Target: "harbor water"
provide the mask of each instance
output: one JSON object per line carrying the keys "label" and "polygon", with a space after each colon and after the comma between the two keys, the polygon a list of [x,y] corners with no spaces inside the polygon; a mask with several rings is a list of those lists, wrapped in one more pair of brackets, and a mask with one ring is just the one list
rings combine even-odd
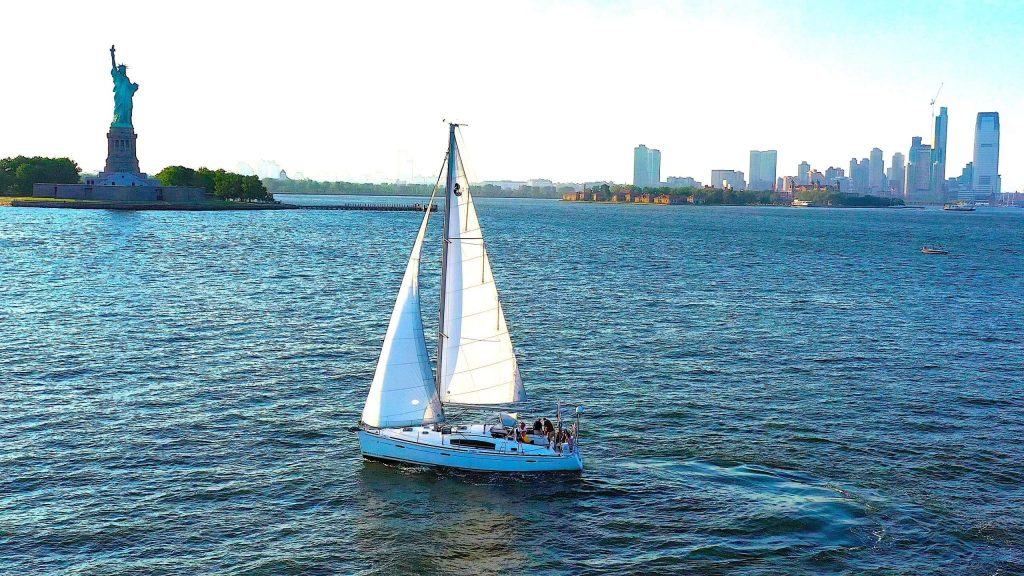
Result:
{"label": "harbor water", "polygon": [[[0,574],[741,574],[1020,574],[1024,564],[1024,210],[985,208],[973,211],[600,205],[536,200],[476,200],[529,396],[522,417],[552,416],[558,400],[586,405],[580,441],[587,466],[581,478],[492,477],[363,462],[352,427],[357,424],[398,286],[422,213],[325,211],[184,212],[0,209]],[[423,265],[424,319],[432,342],[436,331],[439,219],[434,219]],[[290,196],[283,202],[328,203],[347,199]],[[924,244],[945,246],[949,256],[922,255]]]}

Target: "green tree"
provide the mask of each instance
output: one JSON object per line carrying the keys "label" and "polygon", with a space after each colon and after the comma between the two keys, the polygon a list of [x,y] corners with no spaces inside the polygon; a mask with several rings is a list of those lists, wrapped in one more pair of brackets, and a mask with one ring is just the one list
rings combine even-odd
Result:
{"label": "green tree", "polygon": [[219,198],[224,199],[236,199],[241,197],[241,175],[227,172],[223,170],[218,170],[214,172],[214,179],[213,194]]}
{"label": "green tree", "polygon": [[216,172],[204,167],[201,167],[196,170],[191,185],[204,188],[210,193],[214,194]]}
{"label": "green tree", "polygon": [[258,176],[252,175],[242,177],[241,186],[241,199],[249,201],[269,201],[273,199]]}
{"label": "green tree", "polygon": [[168,166],[156,174],[156,178],[165,186],[194,186],[196,179],[196,170],[182,166]]}
{"label": "green tree", "polygon": [[29,157],[20,156],[0,159],[0,194],[31,195],[33,184],[40,183],[58,183],[71,184],[79,182],[81,170],[78,164],[68,158]]}

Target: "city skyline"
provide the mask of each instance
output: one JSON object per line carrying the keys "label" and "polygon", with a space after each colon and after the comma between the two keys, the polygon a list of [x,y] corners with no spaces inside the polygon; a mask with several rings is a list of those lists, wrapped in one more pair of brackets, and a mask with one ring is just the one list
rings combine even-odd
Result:
{"label": "city skyline", "polygon": [[[929,145],[921,136],[913,136],[908,156],[910,160],[908,172],[902,152],[893,153],[890,167],[885,166],[884,151],[877,147],[871,149],[869,157],[858,160],[856,156],[850,159],[848,177],[841,168],[830,166],[823,172],[806,161],[799,162],[795,175],[777,176],[777,150],[749,150],[749,180],[745,180],[743,172],[729,169],[712,169],[709,186],[790,192],[797,186],[829,186],[848,194],[899,197],[911,202],[944,202],[952,200],[991,200],[1002,192],[1000,167],[1000,125],[998,112],[978,112],[974,136],[974,158],[963,167],[960,176],[947,178],[946,153],[948,142],[948,107],[942,106],[932,119],[934,127],[933,140]],[[642,143],[634,151],[634,173],[633,184],[639,187],[676,187],[686,181],[686,187],[695,186],[694,179],[674,177],[665,182],[659,180],[656,173],[651,177],[652,154],[656,154],[659,168],[661,161],[660,150],[649,151]]]}
{"label": "city skyline", "polygon": [[[717,167],[747,168],[750,149],[776,149],[778,166],[795,166],[801,159],[821,168],[874,148],[907,153],[910,136],[932,139],[930,98],[944,81],[938,105],[949,107],[947,177],[973,159],[974,115],[981,110],[1001,112],[1001,152],[1005,159],[1021,156],[1024,79],[1013,73],[1024,42],[1016,32],[1022,19],[1016,3],[957,4],[905,3],[897,13],[879,20],[884,3],[798,2],[752,3],[737,11],[730,3],[701,2],[678,3],[528,2],[512,5],[446,4],[447,11],[410,2],[336,6],[253,4],[246,8],[185,2],[176,12],[119,3],[22,3],[5,8],[10,21],[24,22],[0,35],[0,50],[27,57],[9,58],[9,74],[31,88],[7,91],[0,155],[71,156],[89,171],[103,168],[94,138],[110,105],[104,60],[94,55],[116,42],[143,89],[138,93],[139,130],[148,143],[142,169],[154,172],[169,164],[233,168],[253,158],[270,158],[288,172],[322,180],[389,181],[436,174],[436,142],[443,139],[443,117],[469,122],[464,134],[482,154],[468,161],[475,180],[548,178],[558,181],[610,180],[628,182],[632,167],[621,152],[640,142],[655,142],[666,154],[661,173],[701,177]],[[455,57],[462,76],[455,90],[437,90],[439,64],[450,51],[434,38],[445,27],[459,30],[461,48]],[[716,82],[721,69],[741,70],[758,89],[752,94]],[[1012,191],[1024,185],[1024,170],[1005,160],[1001,188]],[[544,41],[493,41],[495,33],[525,29]],[[788,89],[791,69],[808,71],[815,89]],[[622,91],[621,78],[659,78],[658,84]],[[403,38],[405,50],[381,38],[381,29]],[[901,66],[878,68],[876,62],[898,57]],[[648,58],[634,58],[627,46],[642,46]],[[714,46],[693,59],[690,45]],[[192,31],[190,42],[173,42],[185,29]],[[194,138],[197,130],[216,132],[218,138]],[[918,36],[939,39],[921,46]],[[76,85],[76,97],[68,98],[68,85]],[[588,86],[585,99],[573,87]],[[588,30],[583,41],[572,30]],[[79,118],[98,118],[87,126]],[[44,21],[47,41],[40,41]]]}

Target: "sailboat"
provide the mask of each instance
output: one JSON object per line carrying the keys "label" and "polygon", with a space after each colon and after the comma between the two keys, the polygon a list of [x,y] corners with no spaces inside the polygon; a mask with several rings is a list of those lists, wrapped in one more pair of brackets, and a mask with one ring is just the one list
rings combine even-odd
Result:
{"label": "sailboat", "polygon": [[577,406],[563,421],[561,404],[556,405],[555,420],[539,419],[528,429],[515,413],[499,411],[479,422],[452,422],[446,415],[463,409],[504,408],[527,399],[456,138],[458,124],[450,123],[447,155],[441,269],[441,289],[436,366],[432,366],[426,343],[420,304],[420,260],[434,196],[430,199],[413,246],[391,315],[358,430],[361,453],[367,459],[484,472],[579,472],[584,467],[578,437],[583,406]]}

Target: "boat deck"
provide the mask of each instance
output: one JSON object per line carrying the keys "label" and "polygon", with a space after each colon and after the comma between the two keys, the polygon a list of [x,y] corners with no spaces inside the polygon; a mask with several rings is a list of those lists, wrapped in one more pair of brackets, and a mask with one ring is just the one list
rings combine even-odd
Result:
{"label": "boat deck", "polygon": [[481,471],[504,472],[528,472],[581,471],[584,464],[578,446],[562,443],[561,450],[548,448],[546,437],[540,436],[537,444],[492,435],[493,426],[488,423],[438,428],[426,426],[380,429],[362,429],[359,434],[363,457],[407,463]]}
{"label": "boat deck", "polygon": [[452,426],[450,434],[435,430],[427,426],[408,427],[400,429],[380,429],[380,434],[385,437],[434,446],[465,450],[488,452],[496,452],[504,454],[560,456],[560,452],[550,449],[545,436],[538,437],[535,444],[532,434],[527,433],[527,442],[518,442],[513,439],[493,436],[491,432],[494,426],[485,424],[475,424],[471,425]]}

